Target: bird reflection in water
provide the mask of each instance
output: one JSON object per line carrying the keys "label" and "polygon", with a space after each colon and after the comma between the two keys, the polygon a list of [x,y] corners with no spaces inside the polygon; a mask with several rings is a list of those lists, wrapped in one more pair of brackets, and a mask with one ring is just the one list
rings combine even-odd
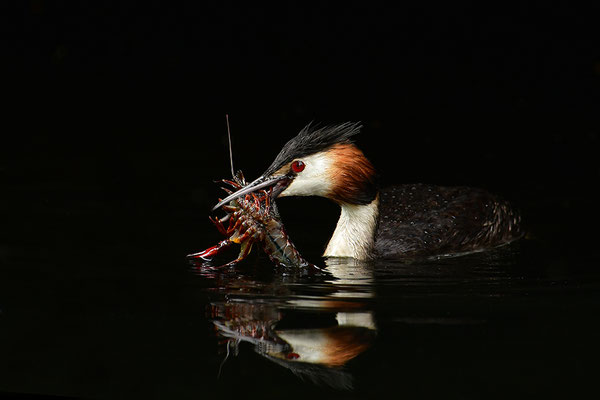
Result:
{"label": "bird reflection in water", "polygon": [[373,294],[373,275],[370,266],[366,263],[351,259],[329,259],[327,263],[326,273],[316,276],[290,273],[289,269],[283,274],[276,271],[268,279],[260,281],[253,276],[235,271],[235,275],[227,276],[227,270],[216,273],[211,270],[210,276],[220,281],[219,297],[224,299],[210,302],[210,315],[218,335],[224,339],[226,355],[220,367],[219,375],[229,357],[237,355],[242,342],[249,343],[259,355],[291,371],[300,378],[340,389],[352,389],[352,376],[345,367],[348,362],[367,350],[373,343],[377,329],[371,309]]}

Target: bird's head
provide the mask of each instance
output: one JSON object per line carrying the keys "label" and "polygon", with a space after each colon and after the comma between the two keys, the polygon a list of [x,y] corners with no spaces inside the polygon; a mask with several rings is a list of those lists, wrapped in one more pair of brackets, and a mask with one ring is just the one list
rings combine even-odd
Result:
{"label": "bird's head", "polygon": [[352,137],[360,132],[360,123],[348,123],[338,125],[322,127],[307,126],[296,136],[286,143],[269,168],[258,178],[243,188],[225,198],[213,208],[216,209],[236,198],[261,189],[272,188],[272,197],[297,196],[316,196],[325,197],[341,204],[367,204],[374,200],[377,194],[376,175],[374,167],[359,149],[352,143]]}

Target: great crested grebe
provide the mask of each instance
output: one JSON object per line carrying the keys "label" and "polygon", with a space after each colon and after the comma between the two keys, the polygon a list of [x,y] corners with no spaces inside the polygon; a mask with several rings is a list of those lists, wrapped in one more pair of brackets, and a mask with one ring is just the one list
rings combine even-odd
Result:
{"label": "great crested grebe", "polygon": [[213,210],[240,196],[263,188],[272,187],[272,198],[290,196],[317,196],[329,198],[341,206],[341,214],[334,232],[324,252],[323,257],[350,257],[361,260],[373,258],[415,258],[457,254],[487,249],[515,240],[522,236],[519,213],[506,202],[483,190],[469,187],[445,187],[423,184],[405,184],[379,189],[375,170],[371,163],[353,143],[351,138],[361,130],[360,123],[344,123],[339,125],[316,128],[309,125],[300,131],[298,135],[286,143],[269,168],[258,178],[242,189],[228,196],[218,203]]}

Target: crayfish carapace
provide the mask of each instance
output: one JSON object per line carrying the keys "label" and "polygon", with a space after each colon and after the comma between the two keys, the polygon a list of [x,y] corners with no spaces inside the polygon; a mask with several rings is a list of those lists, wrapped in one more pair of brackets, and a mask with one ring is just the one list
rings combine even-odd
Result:
{"label": "crayfish carapace", "polygon": [[[188,255],[188,258],[209,261],[220,252],[235,243],[241,246],[238,258],[222,266],[233,266],[247,257],[255,243],[259,244],[272,261],[278,265],[290,267],[303,267],[314,266],[303,258],[289,238],[285,230],[275,203],[271,201],[271,189],[250,193],[231,201],[222,207],[227,214],[224,218],[209,217],[218,229],[227,239],[223,240],[216,245],[201,252]],[[222,179],[221,182],[230,186],[236,191],[248,185],[240,170],[231,180]],[[229,188],[222,187],[229,194],[234,193]],[[223,224],[228,221],[228,226]]]}

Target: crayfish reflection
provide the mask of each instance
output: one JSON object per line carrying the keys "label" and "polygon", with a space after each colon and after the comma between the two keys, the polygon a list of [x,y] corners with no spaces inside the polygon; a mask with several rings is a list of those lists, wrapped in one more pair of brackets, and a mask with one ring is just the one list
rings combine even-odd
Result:
{"label": "crayfish reflection", "polygon": [[[239,353],[241,343],[249,343],[254,351],[263,357],[287,369],[302,379],[331,386],[338,389],[352,389],[352,377],[346,365],[371,347],[377,334],[373,313],[370,309],[372,294],[372,275],[368,266],[352,260],[328,261],[327,271],[331,274],[319,282],[304,283],[286,276],[284,281],[277,278],[270,282],[261,284],[250,278],[237,276],[226,290],[226,299],[210,303],[210,313],[217,335],[222,338],[224,358],[219,370],[220,375],[228,360]],[[248,291],[254,292],[257,296],[249,296]],[[269,293],[278,294],[269,298]]]}

